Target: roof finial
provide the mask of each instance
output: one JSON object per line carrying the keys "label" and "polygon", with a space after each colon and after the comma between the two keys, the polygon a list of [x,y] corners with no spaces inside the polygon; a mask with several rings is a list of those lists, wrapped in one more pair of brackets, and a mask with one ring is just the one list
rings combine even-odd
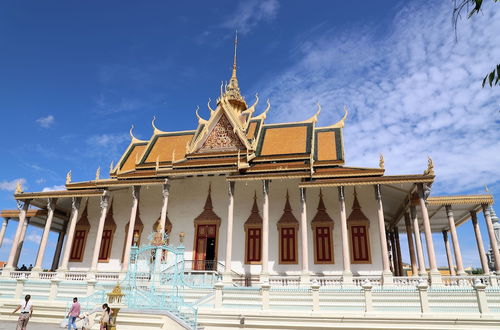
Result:
{"label": "roof finial", "polygon": [[430,156],[428,156],[428,164],[427,168],[424,172],[424,175],[435,175],[434,169],[434,165],[432,160]]}
{"label": "roof finial", "polygon": [[487,185],[485,183],[484,188],[485,186],[485,192],[487,192],[488,194],[489,190],[489,189]]}
{"label": "roof finial", "polygon": [[385,163],[383,154],[380,154],[379,163],[379,167],[382,169],[386,168],[385,167]]}
{"label": "roof finial", "polygon": [[72,172],[73,171],[69,170],[66,175],[66,184],[70,184],[72,179]]}
{"label": "roof finial", "polygon": [[234,56],[233,65],[232,78],[236,78],[237,62],[237,51],[238,37],[238,33],[236,29],[235,33],[234,48]]}

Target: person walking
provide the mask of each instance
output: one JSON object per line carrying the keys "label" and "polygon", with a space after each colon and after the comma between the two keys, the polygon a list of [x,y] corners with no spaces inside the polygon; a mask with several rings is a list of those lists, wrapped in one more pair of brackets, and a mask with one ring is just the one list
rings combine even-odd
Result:
{"label": "person walking", "polygon": [[68,318],[68,330],[71,330],[72,325],[73,327],[73,329],[77,329],[76,323],[75,322],[77,317],[79,317],[81,308],[79,303],[78,302],[78,298],[76,297],[74,298],[73,299],[73,303],[67,316]]}
{"label": "person walking", "polygon": [[108,330],[108,325],[110,321],[110,317],[111,311],[108,305],[106,303],[102,305],[103,311],[100,321],[100,330]]}
{"label": "person walking", "polygon": [[31,296],[29,294],[25,296],[25,300],[18,305],[16,309],[11,313],[14,314],[19,310],[20,310],[20,315],[18,319],[16,330],[26,330],[28,322],[32,315],[33,311],[32,305],[30,301]]}

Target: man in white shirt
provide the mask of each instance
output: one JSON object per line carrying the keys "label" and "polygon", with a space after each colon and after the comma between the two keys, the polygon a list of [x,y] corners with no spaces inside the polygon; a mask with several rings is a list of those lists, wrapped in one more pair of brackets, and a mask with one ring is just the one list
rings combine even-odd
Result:
{"label": "man in white shirt", "polygon": [[15,314],[18,310],[20,310],[20,314],[17,325],[16,330],[26,330],[26,329],[29,319],[32,315],[33,309],[30,300],[31,296],[30,295],[26,295],[24,301],[20,303],[17,307],[11,314]]}

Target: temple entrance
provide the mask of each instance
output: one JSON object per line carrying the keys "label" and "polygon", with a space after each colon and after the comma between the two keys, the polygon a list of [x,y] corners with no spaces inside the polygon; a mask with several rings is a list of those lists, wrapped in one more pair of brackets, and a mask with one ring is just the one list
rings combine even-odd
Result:
{"label": "temple entrance", "polygon": [[217,224],[199,224],[196,229],[197,234],[195,253],[195,258],[194,262],[193,269],[198,270],[215,270],[217,261]]}

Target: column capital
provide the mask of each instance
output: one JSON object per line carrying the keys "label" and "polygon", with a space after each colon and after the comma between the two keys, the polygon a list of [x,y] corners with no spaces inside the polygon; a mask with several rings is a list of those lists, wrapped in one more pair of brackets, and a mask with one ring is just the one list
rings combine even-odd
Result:
{"label": "column capital", "polygon": [[134,185],[131,190],[133,200],[135,200],[139,199],[140,193],[140,186]]}
{"label": "column capital", "polygon": [[477,223],[477,212],[473,210],[470,211],[471,219],[474,222],[472,223]]}
{"label": "column capital", "polygon": [[162,188],[162,192],[163,198],[168,198],[169,196],[169,194],[170,184],[168,179],[166,179],[164,183]]}
{"label": "column capital", "polygon": [[228,194],[229,196],[233,196],[235,189],[235,182],[233,181],[229,181],[228,184]]}
{"label": "column capital", "polygon": [[345,191],[344,186],[339,186],[338,189],[338,193],[339,201],[345,201]]}
{"label": "column capital", "polygon": [[16,206],[19,211],[20,211],[24,208],[26,210],[27,210],[31,202],[31,199],[26,199],[22,201],[20,200],[16,200]]}
{"label": "column capital", "polygon": [[47,210],[50,212],[54,212],[56,209],[57,198],[47,198]]}
{"label": "column capital", "polygon": [[72,211],[78,210],[80,206],[81,202],[81,197],[72,197],[72,201],[71,199],[72,205]]}
{"label": "column capital", "polygon": [[445,230],[442,231],[443,238],[445,242],[448,241],[448,232]]}
{"label": "column capital", "polygon": [[265,195],[269,194],[269,180],[262,180],[263,182],[263,192]]}
{"label": "column capital", "polygon": [[105,191],[101,197],[100,204],[101,209],[103,209],[108,208],[109,204],[109,200],[110,198],[109,193],[106,189]]}
{"label": "column capital", "polygon": [[381,192],[381,188],[380,184],[375,184],[374,187],[375,192],[375,196],[376,200],[381,200],[382,198]]}
{"label": "column capital", "polygon": [[451,205],[445,205],[445,207],[446,213],[448,217],[453,217],[453,211]]}
{"label": "column capital", "polygon": [[300,187],[302,188],[299,188],[300,194],[300,200],[301,202],[305,202],[306,200],[306,189],[304,187]]}

